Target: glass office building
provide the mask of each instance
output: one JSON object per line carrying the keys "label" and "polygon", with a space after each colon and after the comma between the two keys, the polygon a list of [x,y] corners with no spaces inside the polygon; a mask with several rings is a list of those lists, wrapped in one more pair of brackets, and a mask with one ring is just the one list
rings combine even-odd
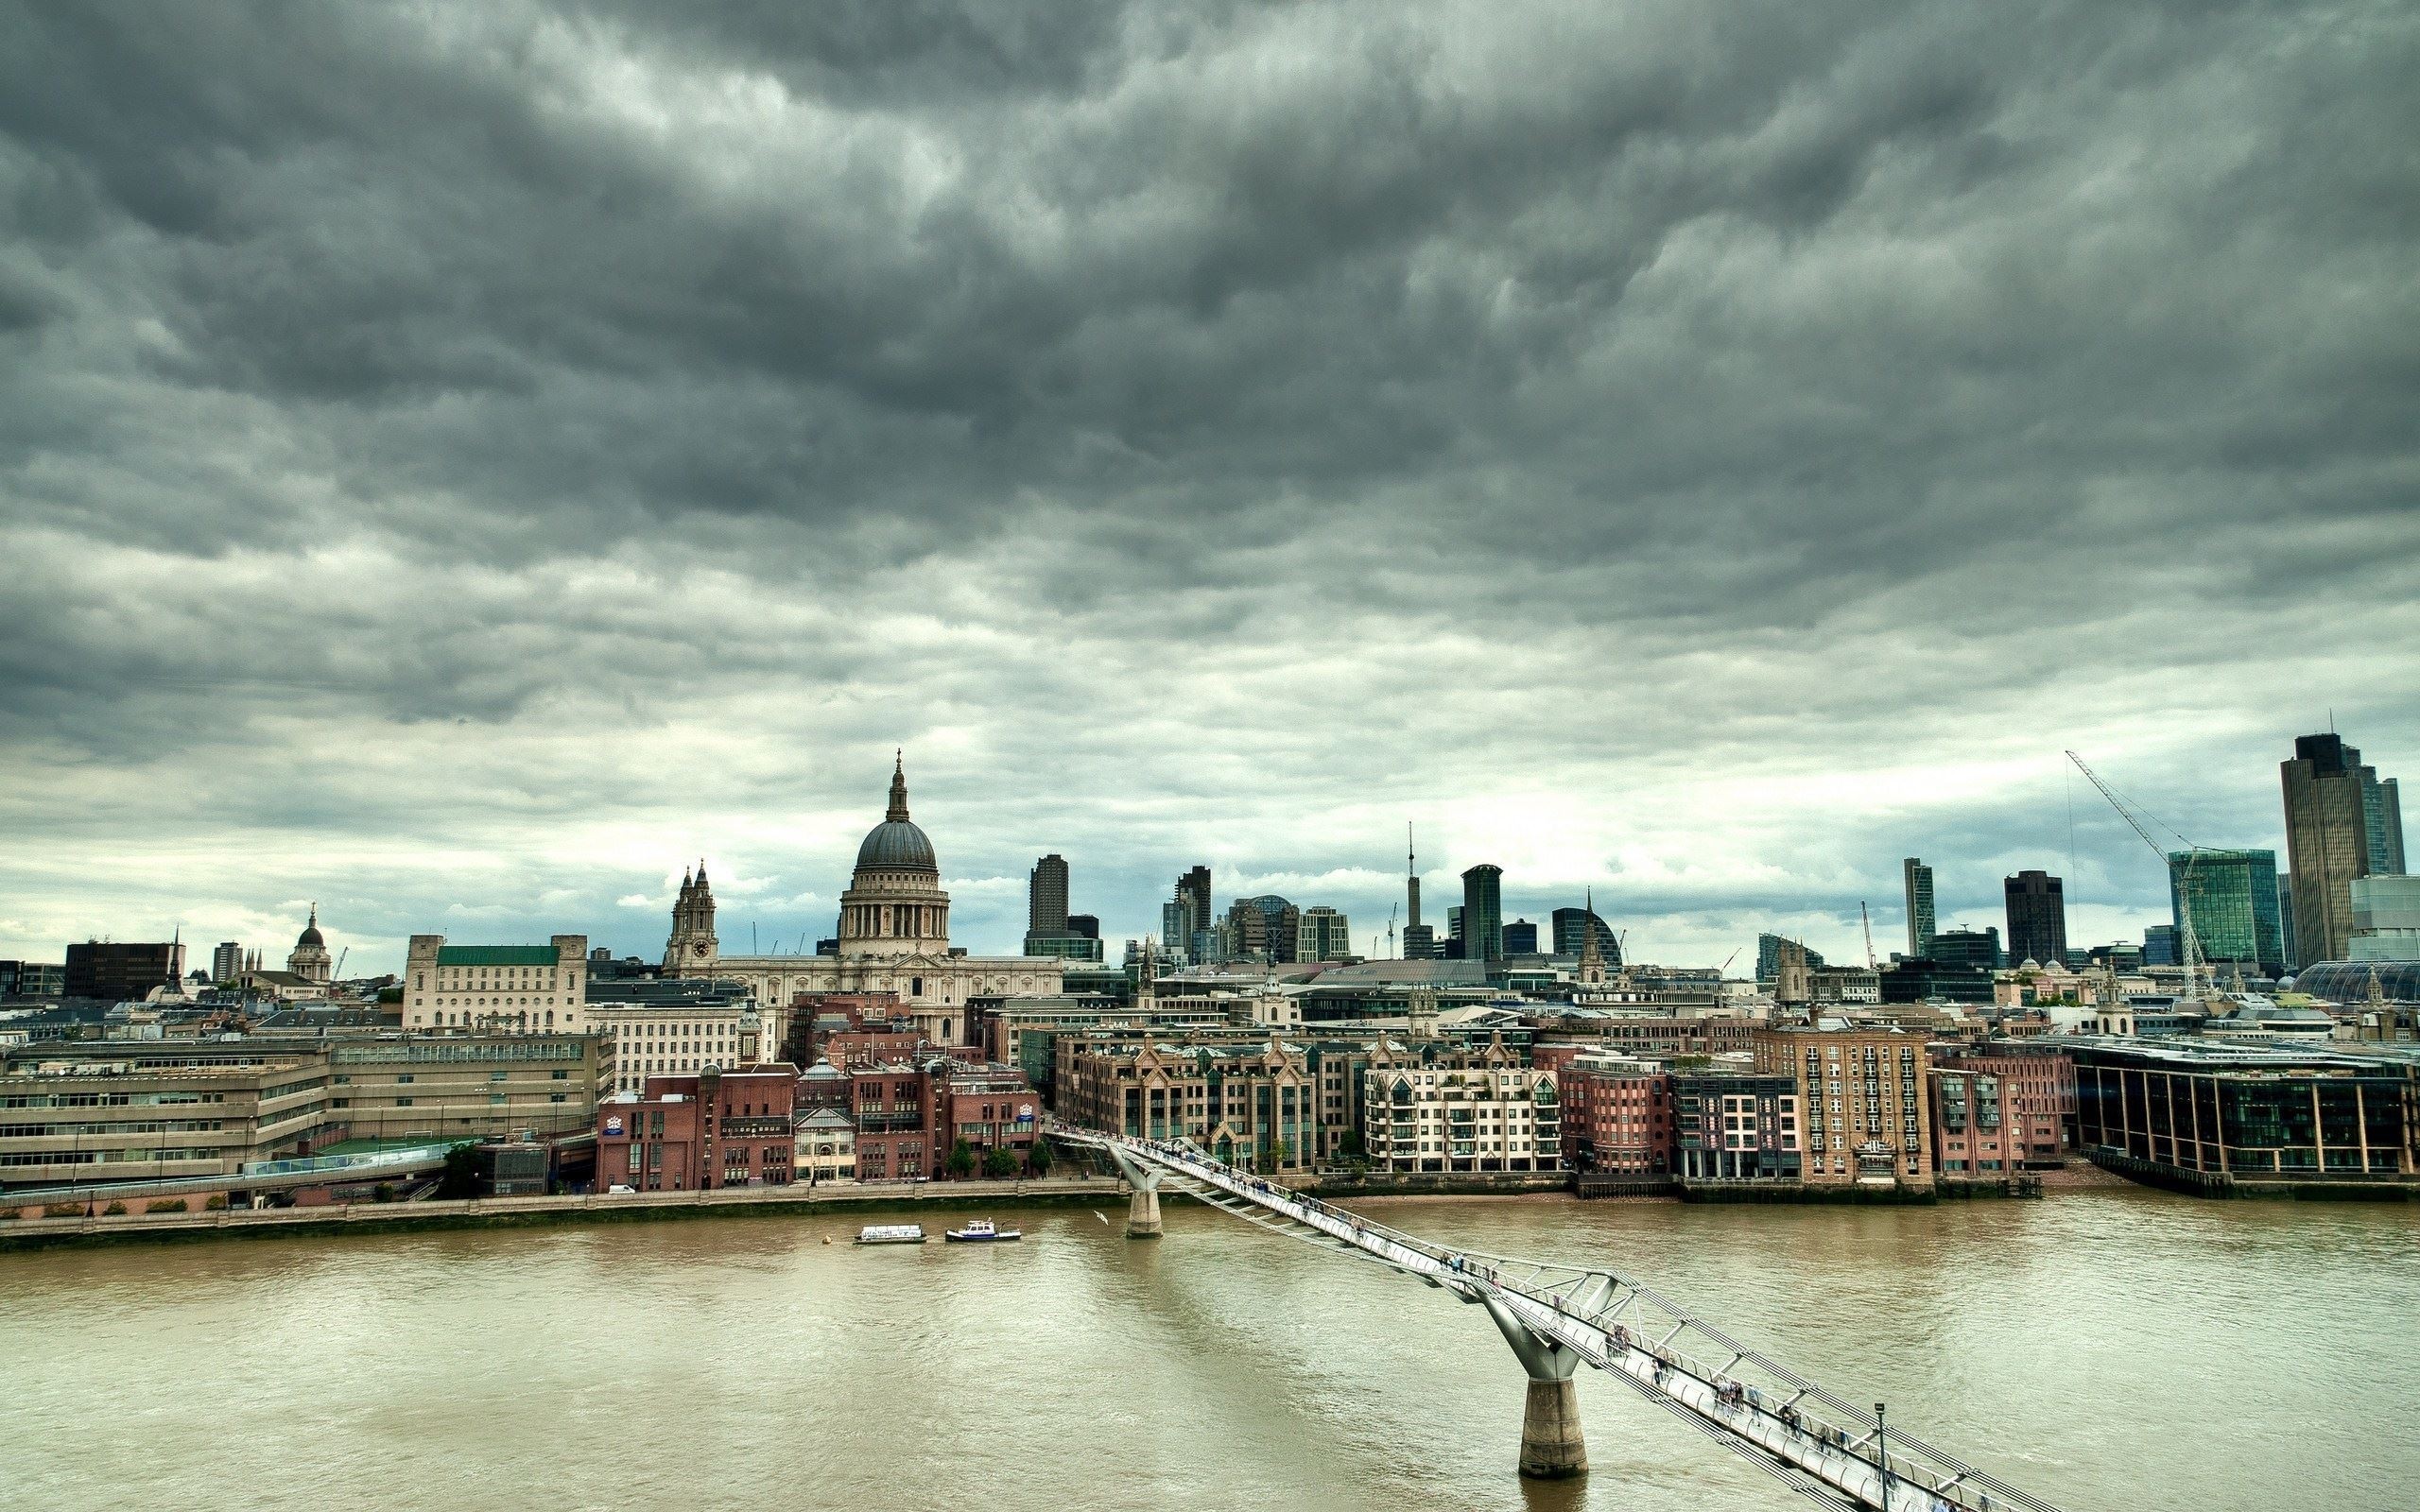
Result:
{"label": "glass office building", "polygon": [[2280,926],[2274,851],[2268,850],[2204,850],[2169,853],[2172,918],[2181,939],[2188,907],[2204,960],[2218,966],[2239,964],[2247,971],[2282,971],[2286,958]]}

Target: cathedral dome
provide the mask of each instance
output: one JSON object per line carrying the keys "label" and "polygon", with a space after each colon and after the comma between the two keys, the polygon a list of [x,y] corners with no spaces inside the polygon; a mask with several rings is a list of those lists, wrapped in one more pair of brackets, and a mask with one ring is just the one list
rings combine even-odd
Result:
{"label": "cathedral dome", "polygon": [[860,847],[856,862],[856,870],[905,870],[938,875],[938,863],[932,845],[924,832],[909,819],[904,779],[904,766],[896,763],[885,820],[869,832]]}
{"label": "cathedral dome", "polygon": [[297,949],[311,946],[324,947],[324,939],[316,920],[316,904],[311,909],[309,921],[297,939]]}

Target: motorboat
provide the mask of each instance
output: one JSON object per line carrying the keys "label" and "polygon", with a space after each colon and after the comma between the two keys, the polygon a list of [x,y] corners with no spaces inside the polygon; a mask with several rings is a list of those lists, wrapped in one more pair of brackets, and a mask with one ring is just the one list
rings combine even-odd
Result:
{"label": "motorboat", "polygon": [[928,1237],[921,1225],[872,1225],[862,1228],[855,1243],[860,1246],[904,1244],[921,1245],[928,1242]]}
{"label": "motorboat", "polygon": [[945,1230],[944,1237],[946,1242],[981,1243],[1014,1241],[1022,1238],[1021,1230],[1014,1228],[1000,1228],[990,1219],[979,1218],[970,1221],[963,1228]]}

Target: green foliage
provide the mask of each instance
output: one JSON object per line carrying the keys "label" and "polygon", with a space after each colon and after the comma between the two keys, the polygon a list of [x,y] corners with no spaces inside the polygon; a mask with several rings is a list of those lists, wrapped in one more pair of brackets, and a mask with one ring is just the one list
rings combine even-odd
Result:
{"label": "green foliage", "polygon": [[1272,1142],[1269,1150],[1270,1164],[1273,1168],[1282,1167],[1288,1163],[1292,1152],[1287,1142],[1281,1140]]}
{"label": "green foliage", "polygon": [[449,1148],[437,1194],[440,1198],[454,1199],[475,1197],[479,1193],[475,1160],[475,1142],[465,1142]]}
{"label": "green foliage", "polygon": [[971,1146],[967,1141],[960,1139],[955,1142],[945,1160],[945,1169],[953,1177],[965,1178],[975,1171],[977,1162]]}
{"label": "green foliage", "polygon": [[129,1211],[123,1200],[112,1200],[104,1210],[104,1215],[118,1216],[126,1215]]}
{"label": "green foliage", "polygon": [[228,1200],[223,1194],[210,1196],[205,1203],[205,1211],[225,1211],[228,1207]]}
{"label": "green foliage", "polygon": [[396,1198],[396,1190],[391,1182],[380,1182],[373,1188],[372,1200],[376,1203],[392,1203]]}
{"label": "green foliage", "polygon": [[1005,1149],[994,1148],[986,1154],[982,1161],[982,1170],[985,1177],[994,1179],[1007,1178],[1015,1175],[1018,1165],[1016,1158]]}
{"label": "green foliage", "polygon": [[1033,1143],[1028,1153],[1028,1168],[1035,1177],[1046,1176],[1055,1158],[1047,1141],[1038,1137]]}
{"label": "green foliage", "polygon": [[155,1200],[147,1204],[145,1210],[146,1213],[181,1213],[188,1211],[188,1205],[184,1198],[169,1198]]}
{"label": "green foliage", "polygon": [[1366,1160],[1366,1147],[1359,1130],[1348,1129],[1340,1142],[1338,1155],[1349,1164],[1360,1162]]}
{"label": "green foliage", "polygon": [[81,1217],[84,1212],[84,1205],[74,1202],[47,1203],[43,1208],[43,1216],[47,1218],[73,1217]]}

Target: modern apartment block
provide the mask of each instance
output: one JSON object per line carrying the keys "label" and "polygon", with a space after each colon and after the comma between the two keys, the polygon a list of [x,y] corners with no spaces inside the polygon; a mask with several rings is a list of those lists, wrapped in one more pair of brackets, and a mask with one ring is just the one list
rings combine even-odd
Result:
{"label": "modern apartment block", "polygon": [[2415,1175],[2415,1062],[2324,1051],[2169,1039],[2130,1040],[2075,1041],[2069,1048],[2076,1070],[2080,1142],[2191,1184],[2292,1179],[2410,1179]]}
{"label": "modern apartment block", "polygon": [[1499,1042],[1474,1051],[1415,1056],[1381,1043],[1374,1053],[1363,1085],[1363,1138],[1374,1168],[1393,1173],[1551,1172],[1563,1164],[1561,1101],[1555,1073],[1531,1066]]}

